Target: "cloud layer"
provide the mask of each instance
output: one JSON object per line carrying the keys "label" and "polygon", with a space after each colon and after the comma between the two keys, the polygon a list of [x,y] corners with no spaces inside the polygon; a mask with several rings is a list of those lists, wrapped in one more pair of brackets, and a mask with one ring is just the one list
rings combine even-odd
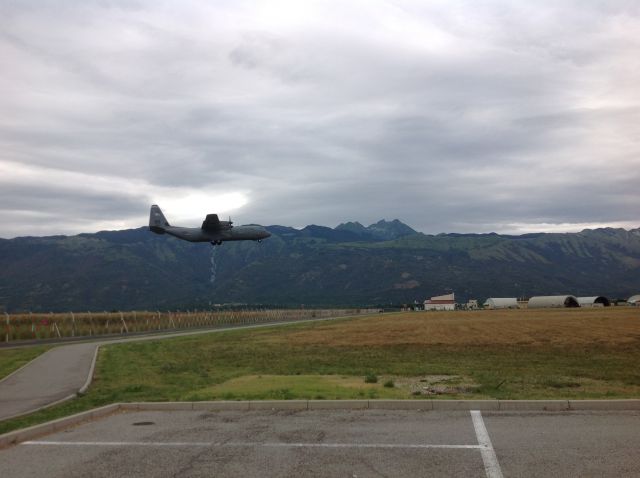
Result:
{"label": "cloud layer", "polygon": [[231,213],[236,221],[297,226],[398,218],[427,233],[565,231],[603,225],[640,227],[640,33],[640,5],[634,1],[473,2],[444,0],[439,2],[284,2],[155,2],[151,1],[15,2],[3,5],[0,20],[0,68],[0,237],[85,232],[145,225],[149,203],[159,203],[173,222],[198,222],[206,212]]}

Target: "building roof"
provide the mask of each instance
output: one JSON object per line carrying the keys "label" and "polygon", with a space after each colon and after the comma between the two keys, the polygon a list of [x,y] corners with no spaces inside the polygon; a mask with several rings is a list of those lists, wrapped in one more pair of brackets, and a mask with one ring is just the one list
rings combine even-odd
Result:
{"label": "building roof", "polygon": [[454,293],[452,293],[450,294],[444,295],[431,297],[431,301],[453,301],[455,300]]}
{"label": "building roof", "polygon": [[636,295],[634,295],[630,297],[627,301],[629,303],[636,303],[640,302],[640,294]]}
{"label": "building roof", "polygon": [[559,295],[557,296],[539,296],[531,297],[528,302],[528,308],[536,308],[559,307],[579,307],[579,303],[576,297],[572,295]]}
{"label": "building roof", "polygon": [[485,305],[489,304],[494,307],[518,307],[518,303],[517,298],[489,298],[485,301]]}
{"label": "building roof", "polygon": [[597,303],[602,304],[606,306],[610,306],[610,301],[607,297],[601,296],[596,296],[592,297],[579,297],[577,298],[578,302],[581,306],[586,305],[592,305]]}

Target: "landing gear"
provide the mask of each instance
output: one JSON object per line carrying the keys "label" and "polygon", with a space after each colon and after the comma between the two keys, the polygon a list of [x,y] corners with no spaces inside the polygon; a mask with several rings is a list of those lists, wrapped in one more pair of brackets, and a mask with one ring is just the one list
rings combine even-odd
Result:
{"label": "landing gear", "polygon": [[222,245],[222,241],[221,240],[217,240],[215,241],[211,241],[211,245],[214,246],[218,245]]}

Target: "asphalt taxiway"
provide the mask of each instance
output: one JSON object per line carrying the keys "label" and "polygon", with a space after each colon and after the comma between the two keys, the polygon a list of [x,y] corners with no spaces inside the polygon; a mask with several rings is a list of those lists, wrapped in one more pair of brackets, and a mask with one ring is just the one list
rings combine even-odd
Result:
{"label": "asphalt taxiway", "polygon": [[101,419],[35,438],[0,451],[3,475],[15,477],[45,476],[52,477],[110,477],[114,476],[161,477],[239,476],[248,477],[303,476],[466,476],[497,478],[513,476],[543,477],[552,476],[640,476],[640,411],[606,411],[535,412],[380,410],[362,410],[142,411],[121,411]]}

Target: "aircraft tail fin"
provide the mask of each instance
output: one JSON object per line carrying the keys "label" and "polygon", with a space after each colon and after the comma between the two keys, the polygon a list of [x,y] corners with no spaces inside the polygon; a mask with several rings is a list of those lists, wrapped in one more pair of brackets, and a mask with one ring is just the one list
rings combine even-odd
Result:
{"label": "aircraft tail fin", "polygon": [[164,216],[160,208],[156,205],[152,205],[150,210],[149,225],[149,229],[153,232],[159,234],[163,234],[165,231],[165,227],[170,226],[168,222]]}

